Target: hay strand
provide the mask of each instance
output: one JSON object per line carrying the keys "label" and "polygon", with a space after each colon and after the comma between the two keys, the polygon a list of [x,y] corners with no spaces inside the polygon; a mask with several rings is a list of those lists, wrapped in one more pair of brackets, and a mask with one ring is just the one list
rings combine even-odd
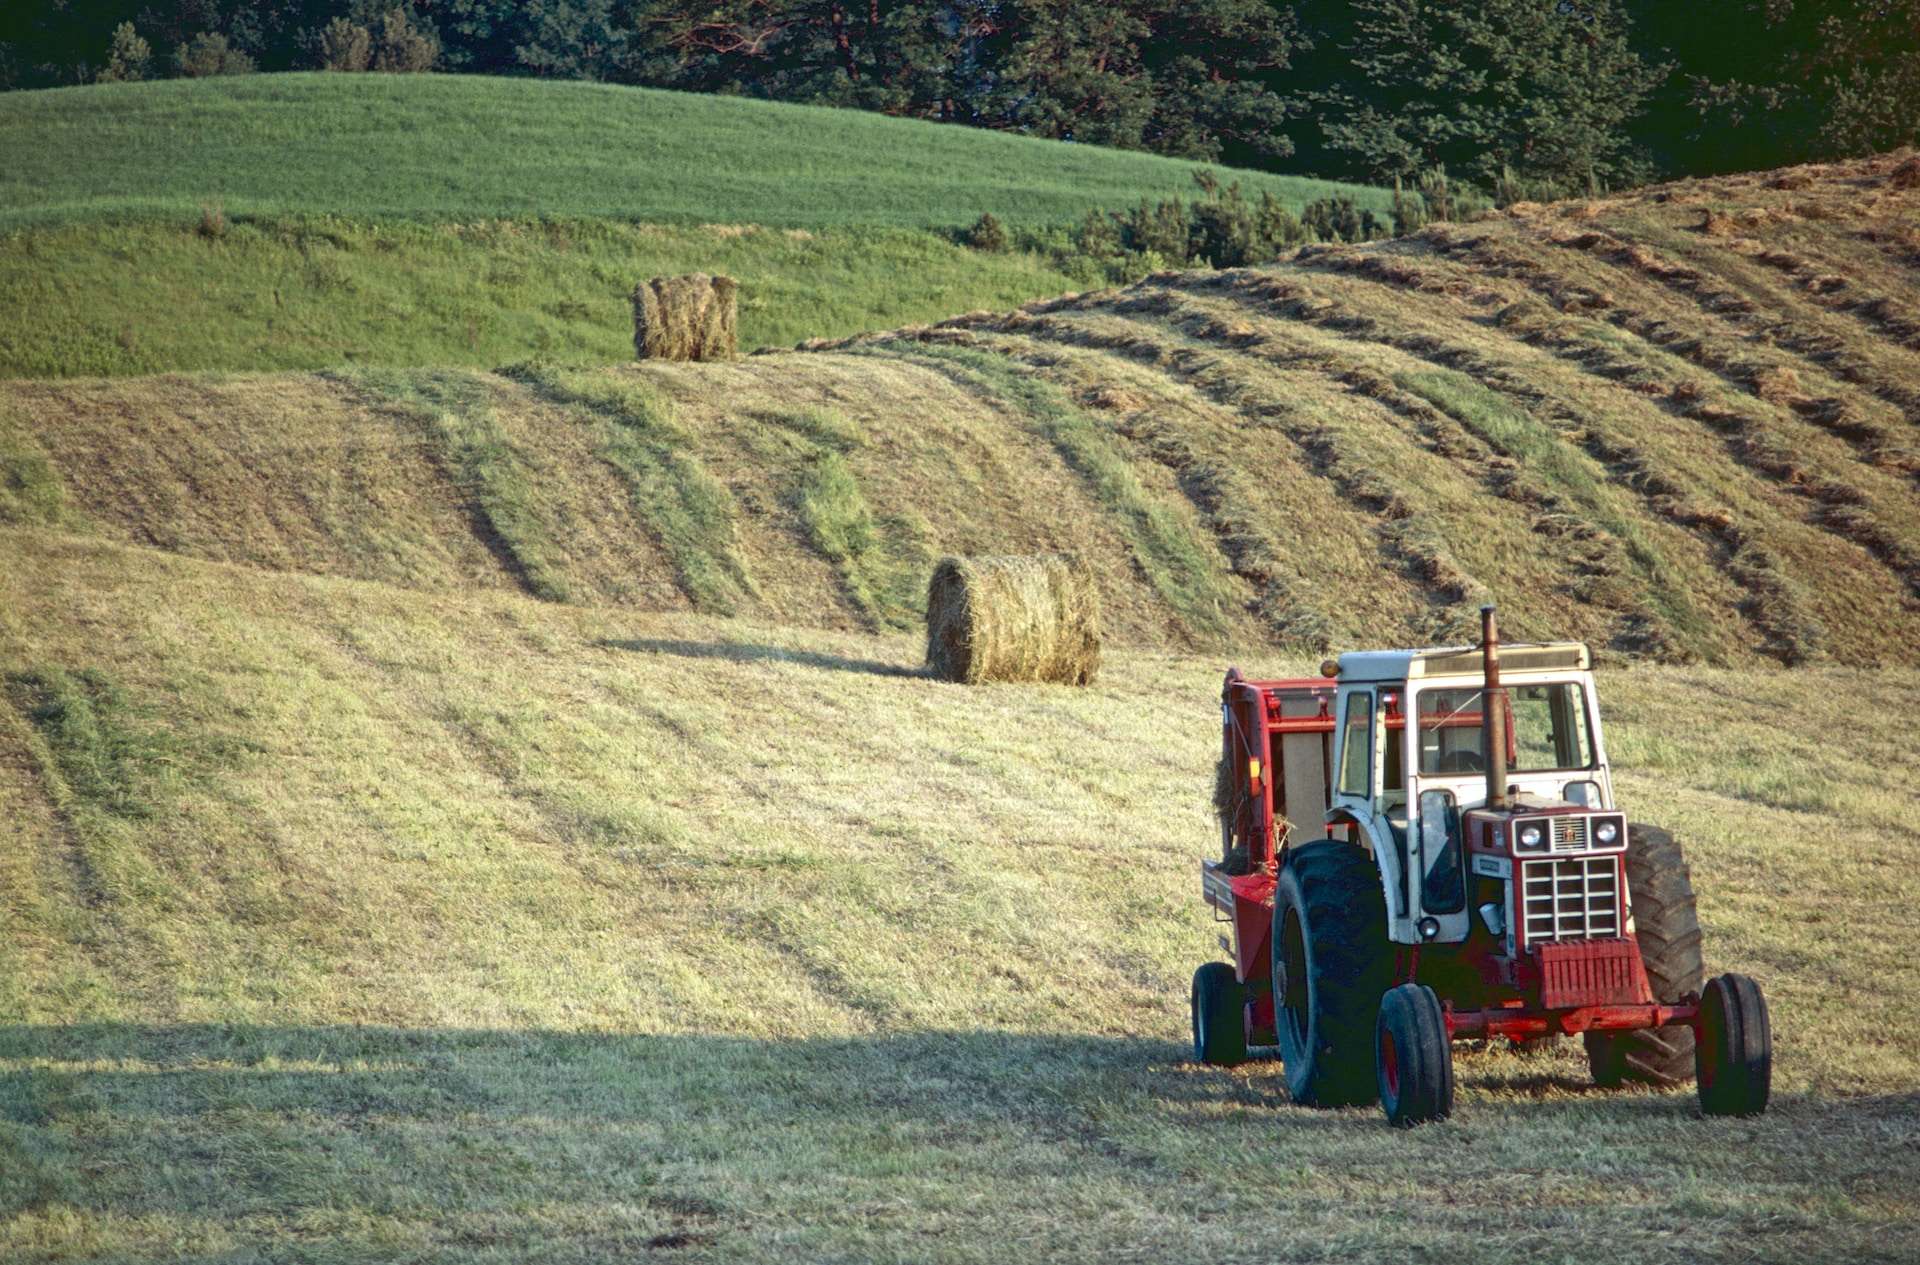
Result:
{"label": "hay strand", "polygon": [[1091,568],[1083,560],[1067,555],[947,558],[937,565],[929,587],[927,613],[927,666],[934,675],[950,681],[972,684],[991,682],[1050,682],[1085,685],[1095,677],[1100,661],[1099,595]]}
{"label": "hay strand", "polygon": [[732,359],[737,353],[737,282],[730,277],[697,273],[671,277],[655,277],[635,288],[632,297],[635,330],[634,343],[636,358],[696,361]]}

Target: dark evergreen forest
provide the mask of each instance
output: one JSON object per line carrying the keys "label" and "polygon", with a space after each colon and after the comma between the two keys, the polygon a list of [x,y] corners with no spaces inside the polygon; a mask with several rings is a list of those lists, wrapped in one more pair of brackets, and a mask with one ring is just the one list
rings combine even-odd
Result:
{"label": "dark evergreen forest", "polygon": [[411,0],[16,0],[0,9],[0,89],[40,88],[99,81],[300,69],[542,76],[645,85],[847,107],[1258,168],[1382,182],[1431,180],[1440,171],[1510,199],[1619,187],[1655,177],[1758,168],[1898,147],[1920,134],[1920,0],[1487,0],[1448,4],[1422,0],[1118,0],[942,0]]}

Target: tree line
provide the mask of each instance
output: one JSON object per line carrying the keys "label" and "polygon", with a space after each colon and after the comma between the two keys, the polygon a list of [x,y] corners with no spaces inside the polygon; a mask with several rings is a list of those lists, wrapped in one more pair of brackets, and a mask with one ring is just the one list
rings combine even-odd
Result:
{"label": "tree line", "polygon": [[1920,0],[1180,0],[408,0],[17,0],[0,11],[0,91],[109,80],[297,69],[498,74],[607,81],[840,106],[1229,164],[1386,183],[1448,172],[1505,196],[1552,196],[1676,175],[1755,168],[1897,147],[1920,138]]}

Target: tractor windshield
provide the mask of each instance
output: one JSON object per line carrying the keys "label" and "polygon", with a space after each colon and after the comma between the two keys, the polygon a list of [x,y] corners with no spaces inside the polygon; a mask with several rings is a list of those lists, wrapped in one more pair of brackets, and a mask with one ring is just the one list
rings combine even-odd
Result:
{"label": "tractor windshield", "polygon": [[[1592,767],[1593,755],[1583,687],[1574,681],[1509,687],[1509,763],[1514,773],[1572,770]],[[1427,690],[1419,694],[1418,730],[1420,771],[1423,775],[1483,772],[1485,767],[1482,691],[1477,688]]]}

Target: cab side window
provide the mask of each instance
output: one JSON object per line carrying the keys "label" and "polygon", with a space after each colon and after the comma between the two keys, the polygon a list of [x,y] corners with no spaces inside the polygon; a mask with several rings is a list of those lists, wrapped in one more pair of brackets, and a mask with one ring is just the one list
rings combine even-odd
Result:
{"label": "cab side window", "polygon": [[1373,740],[1373,701],[1371,693],[1358,691],[1350,695],[1347,701],[1343,734],[1339,791],[1343,794],[1367,797],[1371,795],[1372,744]]}

